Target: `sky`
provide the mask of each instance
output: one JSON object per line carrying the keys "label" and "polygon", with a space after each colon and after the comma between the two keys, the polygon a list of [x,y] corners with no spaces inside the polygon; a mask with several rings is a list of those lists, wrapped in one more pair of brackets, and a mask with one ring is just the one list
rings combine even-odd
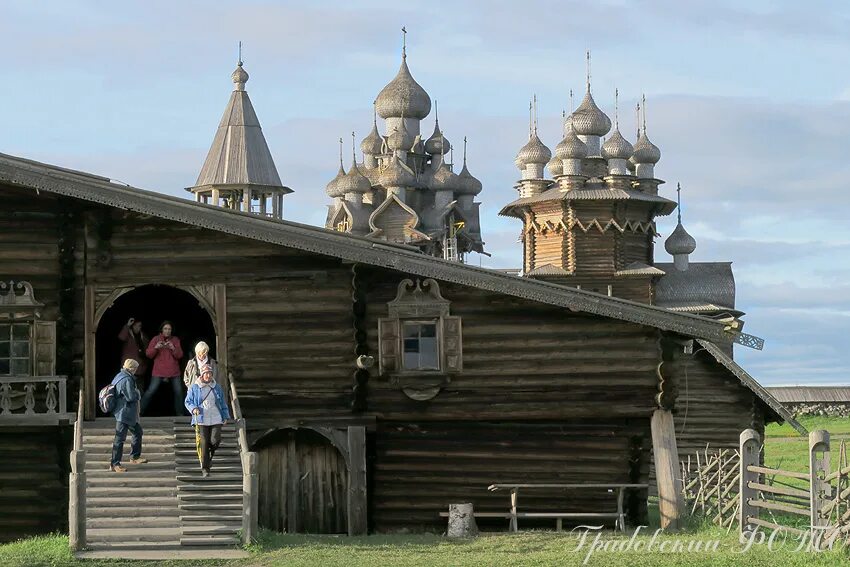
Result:
{"label": "sky", "polygon": [[[645,93],[649,136],[663,153],[655,174],[666,181],[660,193],[674,199],[676,182],[682,182],[683,222],[698,244],[691,261],[732,261],[737,284],[737,307],[747,313],[745,330],[767,340],[763,352],[737,348],[736,359],[764,385],[850,383],[843,354],[850,325],[850,76],[848,71],[850,4],[842,2],[542,0],[404,3],[383,1],[319,2],[149,0],[135,3],[71,0],[40,2],[1,0],[0,44],[7,59],[0,127],[0,152],[100,174],[135,186],[181,196],[194,183],[230,93],[238,41],[242,41],[249,92],[282,179],[295,193],[285,198],[285,219],[322,225],[329,200],[323,188],[337,172],[338,138],[365,137],[371,126],[372,100],[399,69],[402,25],[407,27],[408,63],[415,78],[439,103],[441,128],[458,147],[469,137],[469,170],[482,181],[482,231],[490,257],[472,256],[471,262],[498,269],[520,266],[519,220],[499,217],[498,210],[516,197],[514,156],[527,139],[529,97],[538,95],[540,136],[551,149],[560,141],[560,112],[569,107],[570,88],[580,97],[585,85],[585,49],[592,51],[592,89],[597,103],[613,118],[614,89],[620,89],[620,129],[633,143],[635,136],[634,104]],[[658,219],[657,261],[669,261],[662,242],[675,225],[675,215]],[[433,113],[423,121],[423,134],[433,130]]]}

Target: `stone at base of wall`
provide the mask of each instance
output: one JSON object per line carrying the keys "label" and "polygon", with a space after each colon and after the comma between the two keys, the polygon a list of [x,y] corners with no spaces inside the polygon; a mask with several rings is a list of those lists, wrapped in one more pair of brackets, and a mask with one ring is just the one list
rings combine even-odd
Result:
{"label": "stone at base of wall", "polygon": [[812,416],[850,417],[850,402],[804,402],[800,403],[790,403],[782,404],[795,416],[805,415]]}

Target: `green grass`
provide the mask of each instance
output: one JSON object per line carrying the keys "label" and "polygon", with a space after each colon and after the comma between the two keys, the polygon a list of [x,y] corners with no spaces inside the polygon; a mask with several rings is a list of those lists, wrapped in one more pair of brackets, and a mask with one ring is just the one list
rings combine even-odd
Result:
{"label": "green grass", "polygon": [[[583,549],[576,551],[580,539],[572,533],[532,532],[485,534],[478,538],[466,541],[452,541],[436,535],[380,535],[364,537],[286,535],[263,532],[258,542],[251,547],[252,558],[232,561],[214,560],[203,561],[131,562],[135,566],[153,565],[220,566],[241,565],[303,567],[311,566],[330,567],[416,566],[427,567],[484,566],[565,566],[582,565],[595,534],[591,534]],[[655,541],[656,550],[664,542],[669,547],[675,539],[686,549],[689,542],[719,541],[716,553],[704,551],[690,553],[630,551],[595,551],[586,565],[604,567],[610,566],[725,566],[744,565],[748,567],[799,566],[826,566],[848,564],[848,555],[843,551],[816,553],[793,553],[789,551],[771,551],[765,546],[755,546],[743,554],[735,536],[712,526],[698,526],[681,534],[659,536]],[[35,538],[0,546],[0,566],[42,565],[47,566],[112,566],[129,564],[125,561],[76,561],[68,551],[66,536],[56,535]],[[601,542],[609,541],[625,545],[629,538],[602,533]],[[647,545],[652,537],[640,535],[637,539]]]}
{"label": "green grass", "polygon": [[[824,429],[830,432],[831,436],[850,436],[850,418],[835,417],[827,416],[799,416],[796,420],[809,431]],[[800,437],[799,433],[792,427],[788,424],[779,425],[775,423],[771,423],[765,429],[765,434],[766,438],[786,437]]]}

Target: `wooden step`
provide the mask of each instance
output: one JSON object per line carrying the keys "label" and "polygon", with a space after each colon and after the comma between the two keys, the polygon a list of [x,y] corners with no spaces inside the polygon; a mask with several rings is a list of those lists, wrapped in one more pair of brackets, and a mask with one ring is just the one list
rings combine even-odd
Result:
{"label": "wooden step", "polygon": [[242,482],[242,473],[234,474],[222,471],[216,467],[213,462],[213,466],[208,477],[203,477],[199,471],[187,474],[178,474],[176,480],[182,483],[215,483],[229,481],[241,486]]}
{"label": "wooden step", "polygon": [[182,519],[178,516],[156,516],[111,517],[107,516],[87,517],[86,522],[87,529],[106,528],[137,528],[141,527],[148,528],[172,528],[180,531]]}
{"label": "wooden step", "polygon": [[99,528],[87,529],[86,534],[87,540],[93,543],[104,542],[122,542],[126,543],[137,542],[171,542],[180,537],[180,529],[169,527],[154,527],[150,528],[138,526],[130,528]]}
{"label": "wooden step", "polygon": [[87,493],[87,509],[118,507],[122,508],[143,507],[164,507],[173,506],[177,503],[178,499],[176,495],[170,496],[126,496],[97,496]]}
{"label": "wooden step", "polygon": [[181,537],[179,542],[183,546],[235,546],[241,544],[237,537],[234,535],[232,536],[203,536]]}
{"label": "wooden step", "polygon": [[166,506],[161,505],[157,506],[132,506],[124,507],[118,506],[88,505],[86,512],[87,519],[98,518],[132,517],[134,518],[143,517],[156,517],[160,518],[164,517],[179,518],[181,511],[176,505],[177,500],[176,498]]}
{"label": "wooden step", "polygon": [[228,486],[229,491],[201,491],[181,492],[180,497],[181,502],[188,502],[221,501],[239,502],[241,507],[243,495],[241,492],[232,492],[234,486]]}
{"label": "wooden step", "polygon": [[119,497],[123,496],[128,498],[137,497],[141,498],[156,497],[172,497],[177,495],[177,487],[173,485],[172,486],[156,487],[119,487],[109,486],[105,487],[101,486],[92,487],[88,487],[86,491],[87,498],[108,497]]}
{"label": "wooden step", "polygon": [[129,471],[126,473],[111,473],[108,471],[103,471],[111,476],[95,477],[89,476],[86,484],[88,489],[102,487],[163,487],[176,488],[178,484],[177,479],[172,475],[165,475],[157,474],[153,471],[143,475]]}
{"label": "wooden step", "polygon": [[190,514],[181,514],[179,517],[181,522],[185,523],[204,522],[230,524],[241,524],[242,520],[242,516],[237,514],[207,514],[199,513],[188,515]]}
{"label": "wooden step", "polygon": [[224,514],[242,511],[242,502],[241,495],[238,502],[223,502],[196,502],[198,501],[185,502],[181,501],[178,506],[181,513],[194,512],[202,512],[206,513],[215,512]]}
{"label": "wooden step", "polygon": [[204,483],[180,483],[179,488],[181,498],[185,494],[202,492],[203,494],[208,492],[215,493],[225,491],[241,490],[242,487],[241,478],[239,483],[229,482],[231,483],[218,482],[210,477],[212,482]]}
{"label": "wooden step", "polygon": [[197,526],[187,526],[182,528],[182,533],[184,537],[189,536],[206,536],[229,535],[235,535],[236,529],[231,525],[218,524],[205,526],[201,525]]}

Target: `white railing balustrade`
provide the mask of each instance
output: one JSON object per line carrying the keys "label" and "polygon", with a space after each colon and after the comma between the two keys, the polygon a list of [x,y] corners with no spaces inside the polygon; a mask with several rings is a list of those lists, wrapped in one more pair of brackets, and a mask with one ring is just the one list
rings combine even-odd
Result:
{"label": "white railing balustrade", "polygon": [[73,421],[75,415],[67,412],[67,376],[0,376],[0,423],[9,424],[43,424],[47,425]]}

